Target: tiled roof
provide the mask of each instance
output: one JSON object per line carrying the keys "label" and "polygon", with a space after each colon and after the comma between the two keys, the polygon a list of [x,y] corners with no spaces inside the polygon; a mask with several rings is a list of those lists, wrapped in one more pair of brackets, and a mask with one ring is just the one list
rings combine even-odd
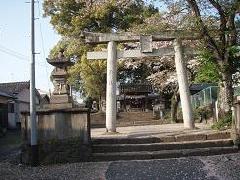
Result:
{"label": "tiled roof", "polygon": [[217,86],[217,84],[211,83],[204,83],[200,84],[191,84],[190,89],[190,91],[200,91],[208,87],[213,86]]}
{"label": "tiled roof", "polygon": [[136,84],[132,83],[125,83],[120,84],[120,87],[119,87],[122,94],[125,93],[150,93],[154,90],[152,90],[152,85],[151,85],[148,83],[140,83]]}
{"label": "tiled roof", "polygon": [[0,91],[0,96],[5,97],[13,98],[14,97],[4,92]]}
{"label": "tiled roof", "polygon": [[30,83],[29,81],[26,81],[22,82],[16,82],[4,83],[0,83],[0,91],[8,94],[9,95],[13,96],[14,94],[18,94],[20,92],[25,89],[29,89],[30,87]]}

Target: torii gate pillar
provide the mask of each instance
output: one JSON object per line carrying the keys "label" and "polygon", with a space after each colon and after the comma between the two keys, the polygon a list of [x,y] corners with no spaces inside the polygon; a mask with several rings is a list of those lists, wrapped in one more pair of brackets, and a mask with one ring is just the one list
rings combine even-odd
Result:
{"label": "torii gate pillar", "polygon": [[174,45],[175,57],[175,62],[177,75],[179,87],[180,96],[182,109],[183,118],[184,124],[184,128],[189,129],[193,129],[194,127],[194,123],[192,115],[192,109],[191,105],[190,94],[187,76],[186,71],[185,63],[183,60],[183,50],[181,42],[181,40],[177,39],[175,39],[173,45]]}
{"label": "torii gate pillar", "polygon": [[107,65],[107,78],[106,97],[106,131],[109,132],[116,132],[116,92],[117,72],[117,49],[116,42],[112,41],[110,41],[109,43],[108,41],[108,46]]}

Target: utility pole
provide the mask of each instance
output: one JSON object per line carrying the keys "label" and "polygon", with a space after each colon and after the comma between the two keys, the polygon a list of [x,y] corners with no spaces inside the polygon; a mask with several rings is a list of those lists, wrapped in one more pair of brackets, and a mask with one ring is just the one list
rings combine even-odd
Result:
{"label": "utility pole", "polygon": [[30,73],[31,71],[30,84],[30,111],[31,129],[31,157],[31,165],[33,166],[37,166],[39,162],[38,155],[37,133],[36,111],[36,103],[35,84],[35,27],[34,20],[35,22],[34,4],[35,4],[34,0],[31,0],[31,64],[31,68]]}

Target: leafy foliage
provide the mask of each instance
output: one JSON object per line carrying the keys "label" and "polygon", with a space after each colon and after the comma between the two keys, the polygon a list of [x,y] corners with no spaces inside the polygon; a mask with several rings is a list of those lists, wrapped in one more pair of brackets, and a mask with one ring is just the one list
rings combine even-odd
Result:
{"label": "leafy foliage", "polygon": [[106,61],[102,60],[95,60],[91,62],[87,60],[85,56],[82,56],[81,60],[76,63],[69,71],[71,75],[69,79],[70,83],[75,85],[81,91],[83,95],[88,96],[90,96],[94,98],[99,98],[99,97],[104,95],[105,94],[106,74]]}
{"label": "leafy foliage", "polygon": [[194,82],[197,83],[218,83],[220,79],[220,76],[218,67],[214,61],[211,53],[210,53],[206,51],[202,51],[202,53],[199,60],[200,62],[200,66],[195,78]]}
{"label": "leafy foliage", "polygon": [[144,1],[140,0],[98,0],[94,1],[84,0],[65,0],[63,1],[59,0],[55,1],[49,0],[44,0],[44,6],[45,16],[51,16],[51,23],[59,34],[66,36],[71,36],[80,37],[81,31],[86,30],[90,32],[109,32],[113,30],[126,30],[133,24],[141,24],[145,17],[152,16],[150,15],[159,11],[151,5],[147,6],[145,5]]}

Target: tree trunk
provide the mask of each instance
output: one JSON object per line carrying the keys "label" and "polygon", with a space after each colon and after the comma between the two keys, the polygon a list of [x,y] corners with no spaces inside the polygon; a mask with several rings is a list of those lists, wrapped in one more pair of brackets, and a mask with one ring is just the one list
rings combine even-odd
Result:
{"label": "tree trunk", "polygon": [[218,101],[219,115],[220,119],[221,117],[225,117],[227,114],[231,113],[231,108],[233,104],[233,96],[232,79],[232,73],[229,71],[224,71],[226,72],[222,72],[222,78],[220,83],[219,84],[219,90]]}
{"label": "tree trunk", "polygon": [[171,99],[171,121],[172,123],[176,123],[177,121],[177,114],[178,104],[180,100],[180,96],[178,91],[178,87],[177,90],[176,89]]}
{"label": "tree trunk", "polygon": [[99,96],[99,100],[98,105],[99,103],[99,109],[97,110],[102,111],[102,98],[100,94]]}

